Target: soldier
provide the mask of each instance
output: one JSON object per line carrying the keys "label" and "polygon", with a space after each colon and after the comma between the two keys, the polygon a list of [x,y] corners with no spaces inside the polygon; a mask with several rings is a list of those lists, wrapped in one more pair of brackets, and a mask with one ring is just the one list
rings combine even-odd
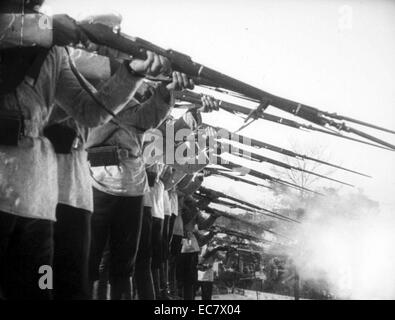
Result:
{"label": "soldier", "polygon": [[[55,103],[71,117],[79,123],[88,127],[94,127],[109,120],[111,116],[101,106],[102,102],[111,111],[117,113],[130,101],[142,80],[141,74],[157,75],[165,64],[165,60],[150,52],[146,61],[135,59],[129,64],[124,64],[102,89],[91,95],[82,87],[76,76],[70,68],[70,59],[66,50],[56,45],[80,41],[75,26],[63,21],[57,21],[54,34],[54,47],[44,48],[38,45],[33,47],[1,49],[1,81],[0,104],[2,127],[6,126],[13,129],[2,133],[0,137],[0,260],[1,289],[7,299],[51,299],[51,290],[43,290],[38,285],[41,266],[52,266],[53,250],[53,226],[58,198],[57,161],[54,147],[48,138],[44,136],[44,129],[48,122],[48,117],[54,107]],[[41,5],[42,1],[5,0],[1,5],[3,12],[17,14],[33,12]],[[62,22],[68,33],[58,32]]]}
{"label": "soldier", "polygon": [[[220,251],[227,251],[228,248],[221,246],[216,247],[211,243],[207,245],[203,245],[201,252],[199,256],[198,273],[198,284],[201,288],[202,296],[202,300],[212,300],[212,296],[214,277],[214,270],[213,266],[217,259],[221,261]],[[211,240],[207,239],[211,239],[213,235],[211,235],[203,242],[202,240],[200,243],[201,245]]]}
{"label": "soldier", "polygon": [[[145,131],[156,127],[168,114],[170,107],[170,92],[174,87],[183,84],[177,84],[177,77],[173,77],[174,82],[165,87],[161,85],[153,90],[151,98],[136,107],[132,106],[126,109],[119,115],[129,132],[113,123],[108,124],[92,131],[88,140],[88,146],[92,152],[90,158],[97,163],[92,169],[92,174],[94,190],[94,211],[92,226],[91,281],[98,279],[97,273],[105,242],[109,236],[110,246],[110,276],[112,299],[119,299],[126,290],[126,286],[135,262],[141,230],[143,211],[143,197],[148,191],[148,182],[143,155],[143,143]],[[95,158],[99,159],[102,146],[112,147],[125,150],[127,155],[121,158],[119,164],[109,165],[105,163],[100,165]]]}
{"label": "soldier", "polygon": [[[184,300],[194,300],[198,273],[197,274],[198,257],[200,250],[199,242],[196,236],[198,230],[206,230],[215,222],[218,216],[214,215],[209,215],[211,216],[205,219],[197,208],[197,203],[190,195],[186,195],[182,202],[183,207],[182,214],[184,234],[184,238],[182,240],[181,252],[177,266],[180,290],[182,290]],[[214,234],[209,234],[209,240]]]}

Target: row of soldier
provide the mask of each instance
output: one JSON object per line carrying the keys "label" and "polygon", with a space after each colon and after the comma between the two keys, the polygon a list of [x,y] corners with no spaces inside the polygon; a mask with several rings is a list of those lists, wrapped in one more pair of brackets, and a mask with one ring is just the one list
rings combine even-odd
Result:
{"label": "row of soldier", "polygon": [[[0,297],[4,299],[86,299],[106,297],[109,282],[111,299],[130,299],[132,278],[139,299],[167,299],[170,294],[193,300],[196,283],[198,254],[201,246],[211,239],[213,232],[200,234],[197,230],[209,228],[218,216],[213,214],[207,218],[202,215],[191,195],[201,185],[203,164],[166,163],[165,157],[174,138],[166,136],[169,127],[176,132],[182,129],[195,131],[201,123],[201,112],[210,112],[218,109],[218,103],[212,97],[204,96],[200,107],[192,108],[176,120],[170,116],[174,103],[173,91],[193,88],[195,83],[184,74],[172,71],[169,61],[164,57],[147,51],[147,60],[133,59],[127,64],[111,58],[64,46],[73,35],[54,36],[54,44],[50,49],[18,46],[1,49],[0,120],[5,129],[0,132]],[[7,0],[2,3],[2,13],[35,12],[43,1]],[[153,160],[148,137],[160,133],[166,138],[166,152]],[[53,285],[42,287],[40,280],[43,275],[40,271],[43,266],[50,266],[53,271]],[[152,82],[148,78],[171,75],[171,82]],[[111,50],[104,47],[95,47],[94,51]]]}

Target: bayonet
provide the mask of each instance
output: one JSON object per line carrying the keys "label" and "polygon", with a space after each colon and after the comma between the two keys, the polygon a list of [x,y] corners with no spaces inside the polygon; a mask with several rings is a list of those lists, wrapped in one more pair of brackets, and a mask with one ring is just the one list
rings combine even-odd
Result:
{"label": "bayonet", "polygon": [[330,117],[334,119],[352,122],[360,125],[368,127],[385,132],[393,134],[395,134],[395,131],[384,128],[380,126],[375,125],[362,121],[334,113],[323,112],[324,115]]}
{"label": "bayonet", "polygon": [[[236,168],[244,167],[248,173],[252,176],[268,181],[272,182],[289,187],[308,192],[323,196],[324,195],[320,193],[309,189],[281,179],[273,177],[269,175],[244,166],[239,165],[233,162],[219,157],[219,161],[218,165],[219,165],[225,168],[232,170]],[[213,155],[216,156],[218,155]]]}
{"label": "bayonet", "polygon": [[273,159],[248,151],[242,152],[237,152],[232,149],[231,145],[221,142],[217,142],[217,143],[221,149],[226,151],[236,156],[255,161],[263,162],[267,162],[280,167],[290,170],[294,170],[298,171],[317,176],[318,177],[339,183],[347,186],[354,187],[354,186],[348,183],[335,179],[316,173],[309,170],[304,169]]}
{"label": "bayonet", "polygon": [[283,148],[264,142],[254,139],[246,137],[245,136],[233,133],[223,128],[211,126],[204,124],[205,127],[209,127],[214,128],[217,132],[221,132],[221,137],[233,141],[243,144],[250,145],[257,148],[261,148],[282,154],[299,159],[312,161],[316,162],[339,169],[370,178],[371,176],[334,164],[315,158],[311,157],[307,155],[300,154],[290,150]]}
{"label": "bayonet", "polygon": [[[218,100],[219,106],[222,109],[233,114],[242,114],[247,115],[244,121],[244,125],[236,131],[240,131],[257,119],[262,119],[297,129],[305,129],[320,132],[341,138],[376,147],[387,150],[393,151],[395,150],[395,146],[382,140],[354,128],[349,127],[344,123],[340,123],[333,120],[322,117],[321,123],[317,124],[325,128],[325,130],[314,126],[301,123],[282,117],[277,116],[263,112],[269,104],[268,100],[262,101],[256,109],[249,108],[221,100]],[[195,105],[201,104],[201,98],[202,94],[186,90],[175,93],[176,99],[192,103]],[[364,138],[376,142],[371,144],[370,142],[346,136],[331,130],[324,125],[334,126],[337,130],[355,134]]]}

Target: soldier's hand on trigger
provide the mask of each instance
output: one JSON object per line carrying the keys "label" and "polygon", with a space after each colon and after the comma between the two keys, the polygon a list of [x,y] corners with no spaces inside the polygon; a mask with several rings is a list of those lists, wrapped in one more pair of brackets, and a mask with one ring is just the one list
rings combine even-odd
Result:
{"label": "soldier's hand on trigger", "polygon": [[147,76],[152,76],[154,77],[160,74],[166,75],[171,73],[171,66],[170,61],[166,58],[155,53],[147,50],[147,58],[144,60],[136,58],[132,60],[129,65],[132,70],[137,73],[146,75]]}
{"label": "soldier's hand on trigger", "polygon": [[219,109],[219,104],[217,100],[212,97],[207,95],[203,95],[201,99],[202,103],[202,106],[199,110],[199,111],[208,113],[214,111],[218,111]]}
{"label": "soldier's hand on trigger", "polygon": [[166,86],[167,90],[172,91],[180,91],[184,89],[193,89],[194,87],[194,83],[192,79],[188,78],[186,74],[180,72],[174,71],[172,73],[172,82],[170,83]]}

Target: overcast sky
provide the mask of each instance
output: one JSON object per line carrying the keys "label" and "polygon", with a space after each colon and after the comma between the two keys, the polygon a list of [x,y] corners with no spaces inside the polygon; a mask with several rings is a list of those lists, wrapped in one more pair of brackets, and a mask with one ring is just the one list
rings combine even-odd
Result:
{"label": "overcast sky", "polygon": [[[343,114],[395,130],[395,19],[395,2],[380,0],[340,1],[318,0],[293,1],[263,0],[151,0],[141,1],[119,0],[106,1],[100,0],[46,0],[53,13],[67,13],[75,17],[97,12],[117,12],[123,15],[122,32],[146,39],[165,48],[172,48],[190,55],[195,61],[254,85],[268,92],[314,106],[324,110]],[[333,177],[343,179],[358,186],[371,198],[379,202],[384,211],[395,211],[395,153],[337,139],[318,133],[307,133],[260,120],[241,132],[242,134],[287,148],[297,144],[302,152],[315,145],[325,146],[326,156],[330,161],[373,175],[373,180],[337,171]],[[205,121],[234,130],[242,125],[242,119],[221,111],[215,114],[205,115]],[[377,135],[395,144],[395,136],[379,133]],[[271,173],[271,166],[261,165],[263,172]],[[270,108],[269,113],[280,114],[276,109]],[[256,191],[251,197],[262,196]],[[273,153],[267,152],[270,156],[279,158]]]}

